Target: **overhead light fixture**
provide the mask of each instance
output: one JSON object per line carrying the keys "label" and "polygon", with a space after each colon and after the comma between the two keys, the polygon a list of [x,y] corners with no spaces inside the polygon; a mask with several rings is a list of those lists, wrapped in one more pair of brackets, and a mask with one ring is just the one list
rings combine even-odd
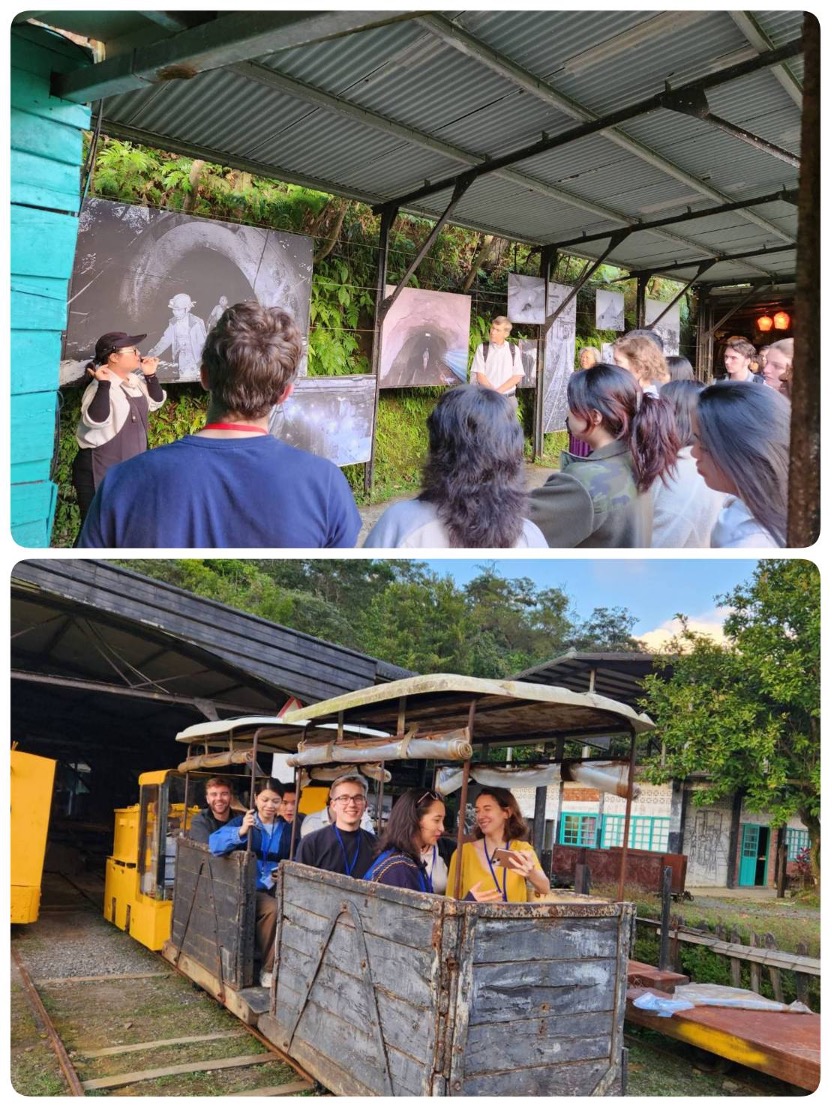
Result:
{"label": "overhead light fixture", "polygon": [[791,319],[788,313],[784,311],[780,311],[774,314],[773,321],[774,329],[779,330],[789,330]]}
{"label": "overhead light fixture", "polygon": [[774,325],[773,319],[767,315],[763,315],[756,320],[757,329],[761,332],[767,332],[771,331]]}

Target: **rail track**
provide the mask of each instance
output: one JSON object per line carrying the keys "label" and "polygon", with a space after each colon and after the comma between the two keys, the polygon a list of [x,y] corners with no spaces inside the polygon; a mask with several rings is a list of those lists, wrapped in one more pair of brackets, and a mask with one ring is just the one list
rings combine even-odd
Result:
{"label": "rail track", "polygon": [[[51,874],[45,884],[41,917],[37,924],[12,929],[11,1071],[13,1088],[22,1095],[245,1096],[327,1095],[307,1073],[169,965],[105,921],[100,912],[103,884]],[[711,1095],[752,1096],[795,1095],[798,1090],[740,1066],[730,1065],[678,1043],[628,1029],[626,1039],[631,1054],[628,1095]],[[670,1080],[689,1084],[670,1090]]]}
{"label": "rail track", "polygon": [[[97,911],[101,898],[89,887],[52,875],[50,899],[44,904],[38,924],[12,930],[12,1083],[19,1094],[38,1095],[26,1082],[33,1068],[49,1070],[46,1080],[54,1095],[84,1096],[93,1095],[174,1096],[178,1095],[287,1096],[322,1092],[313,1079],[251,1027],[242,1023],[163,961],[108,924]],[[31,1053],[39,1050],[38,1064],[32,1067]],[[87,973],[92,960],[102,972]],[[16,1056],[29,1063],[16,1066]]]}

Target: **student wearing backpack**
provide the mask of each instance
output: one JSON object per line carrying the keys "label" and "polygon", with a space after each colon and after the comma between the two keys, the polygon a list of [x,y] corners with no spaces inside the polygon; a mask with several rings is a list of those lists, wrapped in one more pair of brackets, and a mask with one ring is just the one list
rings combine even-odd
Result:
{"label": "student wearing backpack", "polygon": [[471,372],[471,381],[485,388],[492,389],[506,396],[516,413],[517,409],[516,387],[522,380],[524,375],[521,356],[517,344],[506,342],[513,326],[506,316],[498,316],[493,320],[490,330],[489,341],[478,346],[474,356]]}

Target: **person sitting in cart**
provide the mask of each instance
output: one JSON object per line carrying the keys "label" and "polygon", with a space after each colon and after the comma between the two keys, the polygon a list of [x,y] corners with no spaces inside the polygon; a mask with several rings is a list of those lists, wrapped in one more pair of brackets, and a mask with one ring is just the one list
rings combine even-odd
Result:
{"label": "person sitting in cart", "polygon": [[296,785],[291,782],[281,785],[281,801],[278,811],[279,820],[287,825],[289,832],[288,838],[284,835],[281,840],[281,855],[280,860],[289,859],[291,855],[291,840],[292,824],[296,823],[295,832],[295,842],[299,841],[305,816],[297,812],[298,795]]}
{"label": "person sitting in cart", "polygon": [[207,845],[211,834],[225,825],[234,818],[232,807],[233,795],[231,782],[228,778],[217,776],[207,780],[205,787],[206,807],[200,810],[194,817],[187,832],[187,837]]}
{"label": "person sitting in cart", "polygon": [[549,892],[550,884],[528,839],[529,829],[522,816],[516,799],[509,790],[498,787],[483,787],[475,802],[476,820],[475,841],[466,843],[452,856],[448,878],[448,893],[454,895],[456,876],[459,867],[462,875],[460,895],[463,899],[478,886],[496,890],[499,899],[508,902],[524,902],[530,899],[528,885],[539,895]]}
{"label": "person sitting in cart", "polygon": [[[414,789],[403,794],[394,804],[383,835],[379,843],[379,854],[365,875],[365,879],[382,884],[429,893],[443,893],[449,889],[444,844],[449,843],[444,837],[445,806],[441,796],[430,790],[421,792]],[[482,901],[500,900],[500,893],[483,882],[469,888],[467,898]]]}
{"label": "person sitting in cart", "polygon": [[334,822],[329,825],[302,838],[295,853],[294,861],[310,866],[362,879],[373,860],[377,841],[374,835],[360,826],[367,804],[368,782],[361,774],[342,775],[331,784],[329,796],[329,806]]}
{"label": "person sitting in cart", "polygon": [[255,788],[255,808],[228,821],[226,825],[210,835],[209,846],[213,854],[221,856],[248,847],[256,854],[256,891],[255,932],[257,952],[261,963],[260,984],[265,987],[271,987],[277,919],[277,908],[274,896],[276,870],[279,863],[289,857],[291,837],[291,824],[280,818],[278,812],[282,802],[282,786],[279,781],[269,778],[261,781]]}

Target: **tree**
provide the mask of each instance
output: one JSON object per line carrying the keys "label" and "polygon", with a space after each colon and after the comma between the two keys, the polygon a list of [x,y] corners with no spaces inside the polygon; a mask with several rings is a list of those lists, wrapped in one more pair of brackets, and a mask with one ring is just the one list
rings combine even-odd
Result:
{"label": "tree", "polygon": [[674,671],[668,680],[652,674],[645,682],[648,696],[644,705],[657,723],[664,749],[647,764],[651,779],[657,782],[703,772],[708,778],[697,800],[703,804],[740,791],[749,810],[769,812],[773,826],[784,826],[790,817],[798,815],[809,831],[814,873],[820,881],[820,617],[819,574],[813,563],[797,560],[761,561],[751,580],[718,600],[733,610],[723,626],[727,641],[723,644],[690,630],[683,618],[683,630],[670,646]]}
{"label": "tree", "polygon": [[635,652],[645,650],[644,644],[632,636],[631,632],[637,620],[628,610],[617,607],[615,608],[595,608],[590,618],[578,624],[569,641],[569,646],[578,651]]}

